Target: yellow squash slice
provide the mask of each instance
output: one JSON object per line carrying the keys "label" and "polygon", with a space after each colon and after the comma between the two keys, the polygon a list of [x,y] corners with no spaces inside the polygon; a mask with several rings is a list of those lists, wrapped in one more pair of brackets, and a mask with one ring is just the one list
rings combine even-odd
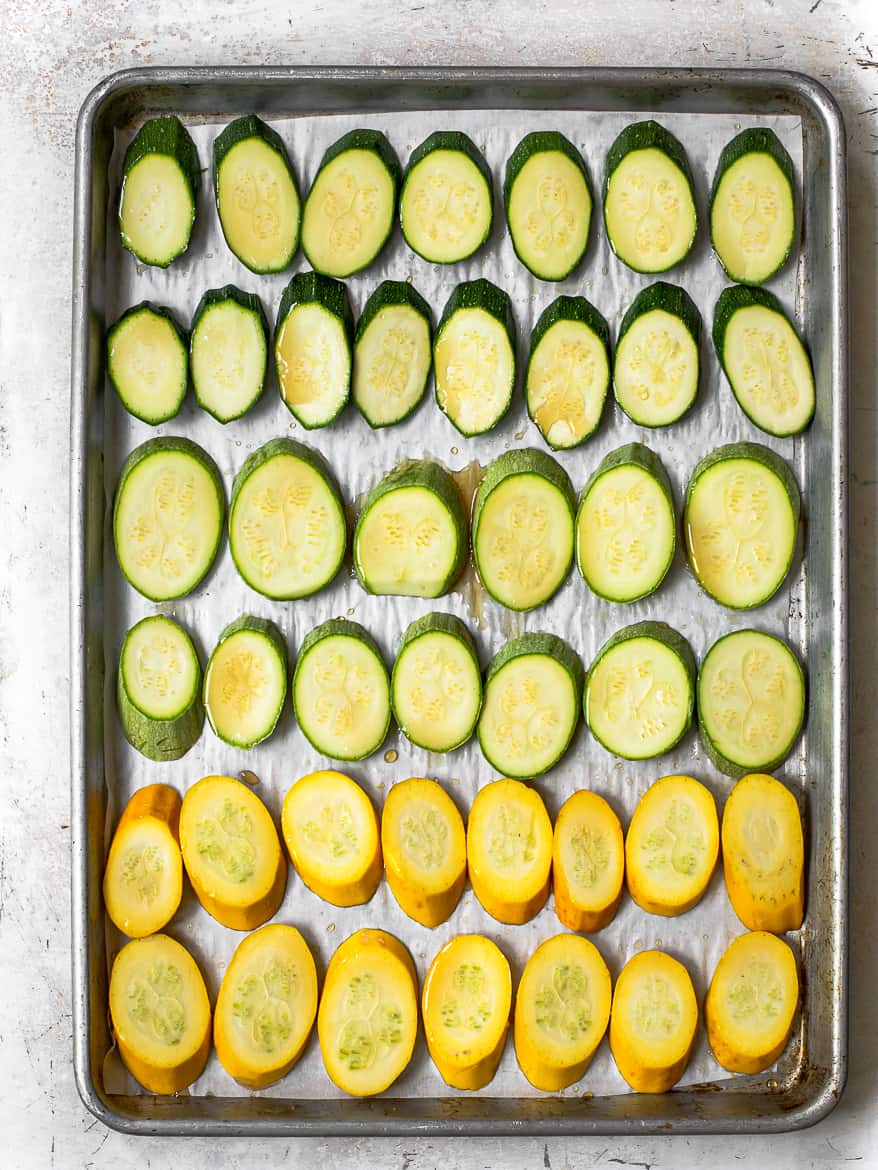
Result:
{"label": "yellow squash slice", "polygon": [[623,885],[625,861],[623,834],[618,818],[607,802],[596,793],[584,789],[574,793],[562,806],[555,823],[553,849],[553,887],[556,913],[561,922],[570,930],[588,933],[600,930],[612,920],[619,906]]}
{"label": "yellow squash slice", "polygon": [[182,861],[179,842],[179,825],[181,798],[176,790],[165,784],[154,784],[139,789],[130,799],[121,816],[111,843],[103,883],[103,895],[107,913],[116,927],[131,938],[140,938],[161,930],[171,919],[179,906],[182,894]]}

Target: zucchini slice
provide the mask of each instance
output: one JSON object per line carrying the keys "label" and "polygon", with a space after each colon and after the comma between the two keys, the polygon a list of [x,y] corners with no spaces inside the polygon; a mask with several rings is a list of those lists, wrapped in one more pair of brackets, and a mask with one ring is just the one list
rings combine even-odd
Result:
{"label": "zucchini slice", "polygon": [[493,187],[491,173],[480,151],[467,135],[458,131],[440,131],[432,134],[413,151],[407,167],[400,197],[400,222],[403,235],[410,248],[427,261],[448,264],[464,260],[473,255],[487,240],[491,231],[493,216]]}
{"label": "zucchini slice", "polygon": [[689,563],[702,588],[719,603],[733,609],[749,609],[764,604],[777,592],[789,572],[796,545],[800,511],[800,495],[794,476],[784,460],[764,446],[751,443],[739,443],[722,446],[697,463],[687,489],[683,520]]}
{"label": "zucchini slice", "polygon": [[358,519],[353,540],[353,559],[358,576],[365,589],[374,594],[413,596],[433,598],[447,592],[462,569],[467,550],[467,524],[460,497],[448,473],[437,463],[422,460],[392,471],[367,494]]}
{"label": "zucchini slice", "polygon": [[590,731],[604,747],[618,757],[634,760],[654,758],[671,750],[688,731],[693,719],[696,670],[695,659],[689,644],[683,636],[663,622],[643,621],[623,628],[610,637],[600,649],[588,672],[584,692],[584,714]]}
{"label": "zucchini slice", "polygon": [[298,247],[301,212],[301,203],[294,173],[282,139],[274,130],[253,114],[233,120],[213,142],[213,176],[216,205],[223,234],[231,251],[250,270],[259,274],[279,272],[289,265]]}
{"label": "zucchini slice", "polygon": [[473,554],[482,584],[492,598],[509,609],[530,610],[548,601],[560,587],[567,575],[573,560],[575,496],[567,472],[553,459],[537,449],[506,451],[488,467],[476,494],[473,512],[472,533]]}
{"label": "zucchini slice", "polygon": [[191,592],[208,573],[218,552],[225,518],[225,493],[218,468],[207,452],[187,438],[162,437],[149,440],[130,453],[122,468],[114,505],[113,530],[116,553],[121,571],[131,585],[151,601],[163,601],[180,598]]}
{"label": "zucchini slice", "polygon": [[611,601],[623,603],[633,602],[654,592],[664,579],[673,561],[676,544],[676,522],[670,481],[658,456],[641,444],[632,442],[606,455],[587,483],[581,499],[576,521],[576,556],[578,567],[590,589],[597,595]]}
{"label": "zucchini slice", "polygon": [[509,295],[487,280],[483,278],[458,285],[448,300],[434,338],[433,352],[436,402],[453,424],[465,437],[481,434],[491,430],[507,412],[511,404],[516,372],[515,325]]}
{"label": "zucchini slice", "polygon": [[371,427],[378,428],[403,422],[416,408],[425,395],[432,361],[431,340],[432,317],[430,307],[409,281],[383,281],[367,300],[357,326],[353,360],[352,393],[355,404]]}
{"label": "zucchini slice", "polygon": [[808,351],[776,297],[767,290],[738,285],[723,290],[717,302],[713,324],[713,339],[717,354],[739,406],[751,421],[766,433],[779,437],[788,437],[802,432],[812,420],[816,403],[813,369]]}
{"label": "zucchini slice", "polygon": [[284,291],[278,309],[274,346],[281,398],[298,422],[308,430],[328,425],[342,412],[349,399],[352,369],[353,319],[345,286],[337,281],[314,272],[295,274]]}
{"label": "zucchini slice", "polygon": [[552,449],[569,449],[580,444],[595,432],[602,416],[610,382],[610,358],[609,329],[603,317],[585,298],[560,296],[543,311],[532,331],[526,377],[526,401],[528,413]]}
{"label": "zucchini slice", "polygon": [[178,759],[185,755],[200,737],[203,728],[204,714],[201,699],[201,667],[193,644],[187,632],[174,621],[163,615],[154,615],[141,620],[126,633],[120,656],[117,683],[117,701],[122,728],[128,742],[145,757],[158,761]]}
{"label": "zucchini slice", "polygon": [[330,582],[341,567],[348,539],[343,501],[333,475],[319,453],[289,438],[273,439],[248,457],[234,480],[229,518],[229,546],[238,573],[254,589],[273,600],[291,600],[311,596]]}
{"label": "zucchini slice", "polygon": [[583,668],[578,657],[566,642],[551,633],[530,633],[510,641],[494,657],[487,672],[483,705],[478,725],[478,738],[483,753],[491,765],[503,775],[515,778],[538,776],[548,771],[563,757],[571,741],[578,722],[582,694]]}
{"label": "zucchini slice", "polygon": [[718,161],[710,198],[710,234],[714,251],[730,279],[744,284],[757,285],[764,283],[781,269],[790,255],[795,235],[795,208],[793,164],[788,153],[772,129],[759,127],[744,130],[725,146]]}
{"label": "zucchini slice", "polygon": [[109,330],[107,336],[107,367],[110,380],[126,410],[141,421],[154,425],[170,420],[178,414],[185,398],[188,380],[188,357],[185,333],[170,311],[149,302],[141,302],[124,313]]}
{"label": "zucchini slice", "polygon": [[622,410],[638,425],[652,428],[667,426],[679,420],[692,406],[698,393],[700,376],[700,344],[702,323],[699,311],[683,288],[659,281],[641,291],[623,316],[616,348],[613,373],[615,399]]}
{"label": "zucchini slice", "polygon": [[580,262],[587,248],[592,210],[592,197],[586,168],[580,152],[564,135],[553,131],[537,131],[526,135],[514,150],[507,163],[504,187],[504,198],[507,220],[514,249],[520,261],[538,278],[549,281],[564,280]]}
{"label": "zucchini slice", "polygon": [[584,788],[572,794],[561,807],[555,823],[553,847],[553,888],[556,914],[561,922],[572,931],[590,933],[601,929],[613,919],[620,903],[624,876],[624,847],[622,830],[617,816],[606,800],[596,793]]}
{"label": "zucchini slice", "polygon": [[118,219],[122,244],[144,265],[167,267],[188,248],[196,214],[197,194],[201,179],[201,169],[196,147],[190,135],[176,116],[154,118],[144,123],[127,148],[123,162],[123,177]]}
{"label": "zucchini slice", "polygon": [[329,277],[345,278],[369,266],[382,250],[392,231],[401,169],[395,152],[383,133],[369,129],[355,129],[346,134],[326,151],[305,202],[301,241],[306,258],[315,271]]}
{"label": "zucchini slice", "polygon": [[272,735],[281,714],[287,691],[286,645],[277,626],[269,620],[243,615],[225,627],[209,660],[204,676],[203,703],[212,729],[220,739],[234,747],[251,748]]}
{"label": "zucchini slice", "polygon": [[181,798],[176,789],[164,784],[151,784],[136,790],[125,807],[113,835],[105,869],[102,888],[105,907],[110,920],[123,933],[132,938],[145,937],[161,930],[173,917],[179,907],[182,895],[182,862],[178,832]]}
{"label": "zucchini slice", "polygon": [[389,676],[379,648],[369,633],[355,621],[329,620],[311,631],[303,641],[294,672],[292,691],[294,711],[302,732],[317,751],[334,759],[352,761],[365,758],[381,748],[388,731],[391,713]]}
{"label": "zucchini slice", "polygon": [[231,285],[205,292],[195,312],[190,337],[190,369],[196,400],[201,408],[223,424],[242,416],[254,405],[263,392],[268,360],[268,331],[260,299],[254,294],[246,293]]}
{"label": "zucchini slice", "polygon": [[391,685],[393,714],[398,726],[412,743],[431,752],[448,752],[466,743],[473,734],[482,703],[482,680],[476,651],[469,629],[453,614],[431,613],[413,621],[403,635],[393,668]]}
{"label": "zucchini slice", "polygon": [[805,714],[805,681],[802,666],[783,639],[756,630],[746,629],[727,634],[712,645],[701,663],[697,686],[698,720],[702,743],[710,759],[719,770],[737,779],[751,771],[768,772],[781,765],[790,753],[803,725]]}
{"label": "zucchini slice", "polygon": [[620,133],[608,151],[604,192],[604,218],[610,246],[621,261],[637,272],[650,273],[666,271],[684,259],[693,245],[697,229],[697,215],[690,169],[683,146],[672,134],[654,121],[649,120],[629,126]]}

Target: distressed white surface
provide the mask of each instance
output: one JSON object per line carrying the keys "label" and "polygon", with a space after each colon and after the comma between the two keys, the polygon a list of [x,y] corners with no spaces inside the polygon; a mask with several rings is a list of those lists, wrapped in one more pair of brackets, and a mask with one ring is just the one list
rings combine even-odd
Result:
{"label": "distressed white surface", "polygon": [[[878,154],[878,12],[873,0],[838,4],[828,0],[713,0],[697,4],[621,0],[617,3],[407,2],[331,0],[311,6],[264,2],[237,6],[187,0],[185,24],[173,0],[65,4],[55,0],[4,0],[0,6],[0,158],[0,509],[5,533],[0,571],[0,724],[4,769],[0,837],[0,1166],[16,1167],[267,1167],[281,1164],[334,1167],[582,1167],[630,1164],[680,1168],[741,1162],[801,1169],[851,1162],[878,1166],[878,957],[873,878],[878,863],[876,759],[876,504],[876,160]],[[212,64],[231,62],[293,64],[348,63],[750,65],[797,68],[827,83],[843,105],[850,141],[852,362],[852,568],[853,672],[851,1048],[849,1089],[833,1116],[810,1132],[772,1139],[582,1139],[537,1141],[189,1142],[132,1139],[104,1131],[79,1104],[71,1073],[69,996],[66,477],[73,128],[77,108],[92,85],[107,72],[136,64]]]}

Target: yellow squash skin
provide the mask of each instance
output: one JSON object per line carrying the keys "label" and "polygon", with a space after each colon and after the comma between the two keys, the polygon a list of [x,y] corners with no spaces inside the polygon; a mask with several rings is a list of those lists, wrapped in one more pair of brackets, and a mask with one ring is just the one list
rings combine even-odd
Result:
{"label": "yellow squash skin", "polygon": [[552,869],[555,910],[560,921],[570,930],[583,933],[595,932],[606,926],[614,917],[620,903],[624,880],[625,858],[623,833],[617,816],[607,802],[596,793],[583,789],[571,795],[559,811],[554,828]]}
{"label": "yellow squash skin", "polygon": [[[130,938],[140,938],[161,930],[172,918],[179,906],[182,894],[182,862],[179,843],[180,794],[173,788],[164,784],[152,784],[137,790],[124,809],[112,839],[103,881],[104,904],[111,921]],[[130,906],[130,888],[133,882],[138,888],[140,900],[148,902],[146,909]]]}

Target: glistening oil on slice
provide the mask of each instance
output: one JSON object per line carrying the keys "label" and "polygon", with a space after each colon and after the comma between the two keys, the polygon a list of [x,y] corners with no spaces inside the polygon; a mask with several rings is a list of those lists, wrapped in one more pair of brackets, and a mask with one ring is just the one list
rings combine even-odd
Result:
{"label": "glistening oil on slice", "polygon": [[328,425],[342,412],[349,398],[352,366],[353,318],[345,286],[338,281],[316,272],[296,273],[285,289],[279,305],[275,331],[274,348],[281,398],[296,420],[308,430]]}
{"label": "glistening oil on slice", "polygon": [[161,930],[178,910],[182,894],[182,861],[179,843],[180,794],[173,788],[164,784],[152,784],[138,789],[126,805],[112,838],[103,880],[104,904],[110,919],[121,932],[132,938],[144,937]]}
{"label": "glistening oil on slice", "polygon": [[604,798],[592,791],[581,789],[572,794],[562,805],[555,822],[553,844],[553,886],[555,911],[560,921],[570,930],[586,933],[600,930],[613,919],[620,903],[625,865],[623,834],[618,817]]}
{"label": "glistening oil on slice", "polygon": [[426,392],[432,360],[431,338],[432,318],[430,307],[409,281],[384,281],[371,294],[358,321],[354,345],[352,392],[354,403],[371,427],[380,428],[402,422],[416,409]]}
{"label": "glistening oil on slice", "polygon": [[636,1092],[659,1093],[669,1090],[683,1075],[690,1058],[698,1022],[698,1006],[691,978],[684,965],[661,950],[645,950],[630,958],[619,975],[614,990],[610,1024],[610,1047],[619,1072]]}

